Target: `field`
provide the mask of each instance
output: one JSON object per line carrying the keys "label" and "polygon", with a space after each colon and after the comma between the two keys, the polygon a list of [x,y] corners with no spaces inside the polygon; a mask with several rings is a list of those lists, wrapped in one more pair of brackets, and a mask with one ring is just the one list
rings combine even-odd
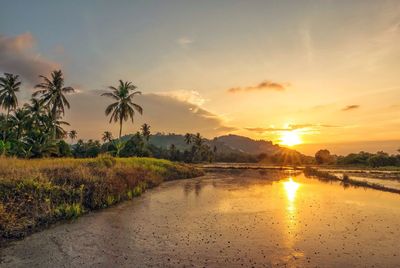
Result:
{"label": "field", "polygon": [[107,207],[124,200],[128,200],[141,194],[146,188],[153,187],[164,181],[194,177],[203,174],[199,170],[187,165],[175,163],[165,160],[158,160],[150,158],[114,158],[107,156],[101,156],[94,159],[57,159],[25,160],[5,158],[0,158],[0,244],[9,239],[21,238],[28,234],[58,221],[75,218],[88,211]]}

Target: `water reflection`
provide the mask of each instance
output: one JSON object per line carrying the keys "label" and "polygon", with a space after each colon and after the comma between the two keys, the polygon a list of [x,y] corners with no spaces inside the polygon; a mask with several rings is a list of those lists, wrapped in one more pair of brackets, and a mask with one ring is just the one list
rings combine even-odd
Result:
{"label": "water reflection", "polygon": [[[286,181],[282,182],[287,201],[286,212],[286,220],[285,231],[284,231],[287,235],[286,243],[288,247],[292,248],[295,242],[297,229],[298,217],[296,209],[296,195],[301,184],[294,181],[292,177],[289,177]],[[292,254],[296,255],[301,254],[300,252],[293,252]]]}
{"label": "water reflection", "polygon": [[296,182],[290,177],[288,181],[283,182],[283,183],[287,197],[288,201],[291,203],[293,203],[295,199],[297,190],[300,186],[300,184]]}

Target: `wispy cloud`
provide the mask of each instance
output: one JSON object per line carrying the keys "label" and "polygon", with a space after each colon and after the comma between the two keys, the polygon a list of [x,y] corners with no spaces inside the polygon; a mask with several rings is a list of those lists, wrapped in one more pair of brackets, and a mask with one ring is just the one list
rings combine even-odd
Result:
{"label": "wispy cloud", "polygon": [[61,65],[42,56],[34,50],[35,44],[35,39],[31,33],[25,33],[17,36],[8,36],[0,35],[0,72],[9,72],[19,74],[22,78],[27,80],[29,83],[34,84],[38,81],[38,75],[46,75],[55,69],[59,68]]}
{"label": "wispy cloud", "polygon": [[172,97],[180,101],[186,102],[197,105],[198,106],[202,106],[207,100],[203,97],[201,95],[198,91],[194,90],[172,90],[170,91],[160,92],[156,94]]}
{"label": "wispy cloud", "polygon": [[280,83],[266,80],[254,86],[240,87],[233,87],[226,90],[230,93],[246,92],[257,91],[266,91],[270,90],[275,91],[282,91],[286,89],[289,85],[288,83]]}
{"label": "wispy cloud", "polygon": [[329,124],[312,124],[308,123],[306,124],[290,124],[282,128],[269,127],[263,128],[265,127],[246,127],[245,129],[249,131],[261,133],[272,132],[276,132],[291,131],[298,130],[307,131],[305,130],[311,131],[323,128],[337,128],[342,126],[333,125]]}
{"label": "wispy cloud", "polygon": [[360,105],[349,105],[345,107],[341,110],[344,111],[349,111],[354,110],[360,108]]}
{"label": "wispy cloud", "polygon": [[179,37],[181,38],[177,39],[177,43],[181,46],[183,47],[187,47],[188,46],[194,42],[193,40],[187,37]]}

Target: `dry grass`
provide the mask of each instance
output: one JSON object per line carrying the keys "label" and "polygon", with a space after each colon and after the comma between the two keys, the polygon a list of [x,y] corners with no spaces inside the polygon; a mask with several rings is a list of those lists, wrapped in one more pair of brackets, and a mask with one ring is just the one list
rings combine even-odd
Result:
{"label": "dry grass", "polygon": [[131,158],[117,159],[107,156],[101,156],[95,159],[53,159],[27,160],[4,158],[0,158],[0,243],[6,239],[22,237],[49,224],[60,220],[74,218],[87,211],[107,207],[121,201],[130,199],[142,193],[146,188],[155,186],[165,180],[180,179],[198,176],[203,173],[199,170],[187,165],[149,158]]}

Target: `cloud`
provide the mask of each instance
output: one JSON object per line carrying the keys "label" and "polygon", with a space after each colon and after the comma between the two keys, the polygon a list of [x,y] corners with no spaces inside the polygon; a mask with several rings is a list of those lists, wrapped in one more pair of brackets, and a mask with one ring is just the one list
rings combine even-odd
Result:
{"label": "cloud", "polygon": [[308,124],[290,124],[283,128],[267,127],[269,128],[259,127],[246,127],[245,129],[249,131],[261,133],[270,132],[278,132],[289,131],[300,130],[304,131],[308,130],[310,131],[322,128],[337,128],[341,126],[326,124],[312,124],[306,123]]}
{"label": "cloud", "polygon": [[246,92],[255,91],[265,91],[269,90],[276,91],[282,91],[286,89],[289,85],[288,83],[279,83],[266,80],[254,86],[240,87],[233,87],[228,89],[227,91],[230,93]]}
{"label": "cloud", "polygon": [[239,130],[239,128],[230,126],[221,126],[215,129],[215,130],[219,132],[231,132]]}
{"label": "cloud", "polygon": [[169,96],[175,98],[180,101],[186,102],[199,106],[203,105],[206,101],[206,99],[202,97],[200,93],[198,91],[192,90],[171,90],[173,91],[161,92],[157,93],[158,95]]}
{"label": "cloud", "polygon": [[[146,123],[150,124],[153,132],[171,132],[180,133],[193,132],[191,133],[199,132],[203,135],[210,137],[238,130],[235,127],[226,125],[224,119],[220,116],[194,104],[171,96],[156,94],[145,94],[135,97],[134,102],[142,106],[144,111],[142,116],[137,114],[134,119],[134,125],[130,120],[123,124],[123,133],[127,134],[135,132],[139,130],[141,124]],[[104,114],[105,107],[110,104],[113,100],[99,96],[103,91],[93,90],[86,90],[82,88],[81,93],[69,95],[71,106],[71,110],[67,112],[67,116],[66,120],[71,123],[71,128],[76,129],[79,133],[80,137],[86,139],[90,138],[95,139],[99,139],[103,131],[109,130],[116,134],[118,133],[118,124],[108,124],[109,119]]]}
{"label": "cloud", "polygon": [[347,111],[354,110],[360,108],[360,105],[349,105],[345,107],[341,110],[343,111]]}
{"label": "cloud", "polygon": [[181,37],[176,41],[180,46],[185,47],[186,47],[194,42],[193,40],[187,37]]}
{"label": "cloud", "polygon": [[0,72],[8,72],[18,74],[24,79],[25,79],[31,84],[36,84],[38,81],[38,75],[48,75],[52,70],[61,68],[59,64],[45,58],[38,53],[34,51],[35,45],[35,40],[31,33],[26,33],[11,37],[9,36],[0,35]]}

